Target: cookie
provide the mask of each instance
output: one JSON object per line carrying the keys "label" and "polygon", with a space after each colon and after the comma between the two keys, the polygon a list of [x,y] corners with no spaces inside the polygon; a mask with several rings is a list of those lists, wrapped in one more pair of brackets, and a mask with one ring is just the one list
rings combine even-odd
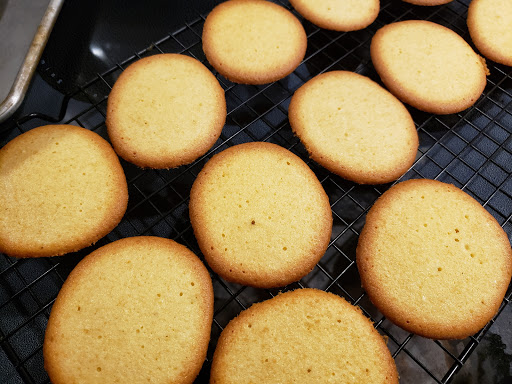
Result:
{"label": "cookie", "polygon": [[230,321],[220,336],[213,358],[210,380],[211,384],[252,383],[398,383],[398,376],[394,362],[383,338],[359,309],[336,295],[315,289],[300,289],[281,294],[269,300],[255,304]]}
{"label": "cookie", "polygon": [[405,2],[416,5],[425,6],[434,6],[446,4],[454,0],[402,0]]}
{"label": "cookie", "polygon": [[466,109],[475,103],[484,90],[486,83],[487,68],[483,59],[473,51],[463,38],[451,30],[438,24],[427,21],[411,20],[389,24],[378,30],[371,42],[371,56],[374,66],[387,88],[401,100],[420,110],[437,114],[447,114],[456,113]]}
{"label": "cookie", "polygon": [[33,129],[16,137],[0,149],[0,251],[14,257],[39,257],[56,256],[79,250],[92,244],[109,233],[121,220],[127,208],[128,193],[126,179],[118,158],[110,145],[97,134],[86,129],[70,125],[48,125]]}
{"label": "cookie", "polygon": [[351,31],[363,29],[373,23],[377,17],[380,9],[380,0],[290,0],[290,4],[305,18],[314,24],[322,28],[337,31]]}
{"label": "cookie", "polygon": [[310,272],[326,251],[332,230],[332,215],[328,198],[322,186],[310,168],[298,157],[280,146],[264,142],[254,142],[233,146],[212,157],[198,175],[191,189],[189,209],[191,223],[200,248],[211,268],[226,280],[245,285],[264,288],[283,286],[298,280]]}
{"label": "cookie", "polygon": [[160,169],[173,168],[190,163],[206,153],[215,143],[219,137],[226,119],[226,104],[224,92],[216,78],[201,62],[189,56],[177,54],[158,54],[137,61],[129,66],[116,81],[108,99],[106,122],[109,137],[115,150],[123,159],[140,167]]}
{"label": "cookie", "polygon": [[392,187],[381,196],[370,210],[360,236],[356,252],[357,264],[363,286],[372,302],[389,320],[408,331],[428,338],[439,339],[462,339],[474,334],[487,324],[497,312],[507,290],[512,274],[512,252],[507,235],[496,221],[476,200],[452,185],[432,180],[421,179],[402,182]]}
{"label": "cookie", "polygon": [[477,49],[486,57],[494,61],[505,65],[512,66],[512,2],[509,0],[474,0],[469,4],[467,23],[471,38]]}
{"label": "cookie", "polygon": [[192,383],[199,372],[205,358],[209,341],[213,314],[213,291],[210,276],[201,261],[187,248],[171,240],[154,237],[133,237],[116,241],[100,248],[84,258],[68,276],[53,305],[47,327],[43,347],[44,365],[53,384],[84,383]]}
{"label": "cookie", "polygon": [[268,1],[254,0],[230,0],[216,6],[206,18],[202,34],[203,50],[210,64],[222,75],[233,82],[247,84],[263,84],[272,82],[282,78],[293,72],[303,59],[306,51],[307,41],[306,33],[300,22],[294,15],[284,8]]}
{"label": "cookie", "polygon": [[418,136],[413,120],[404,105],[386,90],[368,78],[352,72],[334,71],[319,75],[310,80],[295,92],[289,106],[289,119],[292,130],[300,139],[310,154],[311,158],[332,172],[344,178],[363,184],[380,184],[393,181],[406,172],[414,161],[418,147]]}

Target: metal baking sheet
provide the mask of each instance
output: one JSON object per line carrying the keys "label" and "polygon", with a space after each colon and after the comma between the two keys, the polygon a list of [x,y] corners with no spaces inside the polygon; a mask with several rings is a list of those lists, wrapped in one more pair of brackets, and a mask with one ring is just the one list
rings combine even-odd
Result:
{"label": "metal baking sheet", "polygon": [[4,100],[0,103],[0,123],[12,115],[22,102],[49,36],[64,0],[0,0],[0,100]]}

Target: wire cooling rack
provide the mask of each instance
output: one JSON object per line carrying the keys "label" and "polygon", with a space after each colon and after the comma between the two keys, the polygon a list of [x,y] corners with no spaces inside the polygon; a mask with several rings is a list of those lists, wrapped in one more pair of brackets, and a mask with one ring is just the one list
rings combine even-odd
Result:
{"label": "wire cooling rack", "polygon": [[[43,367],[42,346],[45,329],[52,304],[66,276],[81,258],[100,246],[120,238],[138,235],[153,235],[171,238],[187,246],[202,258],[189,222],[188,201],[190,188],[199,171],[211,156],[233,145],[250,141],[269,141],[287,148],[305,160],[317,175],[330,198],[334,222],[331,242],[325,255],[311,273],[298,282],[284,288],[314,287],[339,294],[358,306],[370,317],[381,334],[385,335],[403,383],[449,383],[465,364],[490,327],[511,301],[509,290],[497,316],[478,334],[461,341],[434,341],[410,334],[393,325],[378,312],[362,290],[355,260],[355,247],[367,212],[374,202],[390,185],[361,186],[335,176],[308,159],[307,152],[291,131],[287,118],[288,105],[293,92],[313,76],[328,70],[348,70],[360,73],[380,82],[370,60],[369,49],[371,38],[377,29],[391,22],[409,19],[425,19],[447,26],[470,41],[465,21],[469,0],[457,0],[440,7],[418,7],[396,0],[382,0],[379,18],[368,28],[359,32],[341,33],[319,29],[301,17],[308,36],[308,48],[304,61],[291,75],[277,82],[261,86],[237,85],[217,76],[226,93],[228,115],[221,137],[209,153],[190,165],[171,170],[143,170],[122,161],[129,185],[129,206],[125,217],[116,229],[93,247],[62,257],[35,259],[14,259],[0,253],[0,383],[48,383],[49,379]],[[413,178],[431,178],[454,184],[473,196],[497,219],[511,238],[512,230],[512,68],[489,63],[490,75],[483,95],[473,107],[458,114],[437,116],[409,108],[419,133],[420,145],[416,162],[401,180]],[[111,87],[124,68],[139,58],[158,53],[183,53],[199,59],[215,72],[207,63],[201,47],[201,33],[206,14],[201,16],[104,73],[64,98],[60,116],[51,117],[36,113],[21,117],[11,131],[0,136],[2,145],[19,134],[50,121],[73,124],[95,131],[107,139],[105,124],[106,102]],[[273,297],[279,290],[260,290],[228,283],[212,273],[215,294],[214,319],[207,359],[196,383],[207,383],[213,351],[220,333],[230,320],[252,303]],[[283,1],[282,5],[291,10],[290,4]]]}

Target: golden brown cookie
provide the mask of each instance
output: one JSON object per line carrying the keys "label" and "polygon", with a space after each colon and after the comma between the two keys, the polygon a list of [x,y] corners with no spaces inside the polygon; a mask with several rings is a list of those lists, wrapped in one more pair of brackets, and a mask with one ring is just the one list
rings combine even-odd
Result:
{"label": "golden brown cookie", "polygon": [[469,5],[467,23],[470,34],[473,41],[478,50],[486,57],[498,63],[512,66],[512,1],[508,0],[473,0]]}
{"label": "golden brown cookie", "polygon": [[469,107],[475,103],[484,90],[486,83],[487,68],[483,59],[473,51],[463,38],[451,30],[438,24],[427,21],[415,20],[408,20],[387,25],[377,31],[371,42],[371,55],[374,66],[387,88],[401,100],[423,111],[439,114],[449,114],[459,112]]}
{"label": "golden brown cookie", "polygon": [[382,195],[368,213],[357,247],[357,263],[363,286],[373,303],[389,320],[408,331],[430,338],[439,339],[463,339],[479,331],[496,314],[509,285],[512,273],[512,252],[507,235],[496,221],[476,200],[452,185],[432,180],[421,179],[405,181],[394,186]]}
{"label": "golden brown cookie", "polygon": [[0,150],[0,251],[15,257],[37,257],[56,256],[79,250],[90,245],[109,233],[121,220],[127,208],[128,193],[126,179],[118,158],[109,143],[97,134],[86,129],[70,125],[48,125],[33,129],[13,139]]}
{"label": "golden brown cookie", "polygon": [[47,327],[43,346],[44,364],[53,384],[83,383],[192,383],[199,372],[205,358],[209,341],[213,314],[213,291],[210,276],[201,261],[187,248],[171,240],[155,237],[133,237],[117,241],[100,248],[84,258],[69,275],[53,305]]}
{"label": "golden brown cookie", "polygon": [[234,82],[246,84],[263,84],[272,82],[282,78],[293,72],[302,60],[306,52],[307,40],[306,34],[302,25],[294,15],[284,8],[268,1],[256,0],[230,0],[220,4],[213,9],[206,19],[203,30],[202,39],[204,52],[209,62],[221,75]]}
{"label": "golden brown cookie", "polygon": [[377,18],[380,8],[380,4],[379,0],[290,0],[290,4],[303,16],[314,24],[322,28],[338,31],[351,31],[363,29],[370,25]]}
{"label": "golden brown cookie", "polygon": [[191,223],[200,248],[211,268],[226,280],[257,287],[279,287],[298,280],[310,272],[326,251],[332,230],[332,215],[328,198],[322,186],[310,168],[298,157],[280,146],[264,142],[254,142],[237,145],[227,149],[211,158],[199,174],[192,187],[189,206]]}
{"label": "golden brown cookie", "polygon": [[434,6],[446,4],[454,0],[402,0],[405,2],[416,5],[425,6]]}
{"label": "golden brown cookie", "polygon": [[394,362],[383,338],[358,308],[353,306],[339,296],[315,289],[300,289],[281,294],[269,300],[255,304],[231,321],[223,331],[219,339],[213,358],[210,380],[211,384],[277,383],[398,383],[398,376]]}
{"label": "golden brown cookie", "polygon": [[143,168],[173,168],[192,162],[204,154],[212,147],[219,137],[226,119],[226,104],[224,92],[214,75],[199,61],[189,56],[177,54],[158,54],[137,61],[128,67],[116,81],[108,99],[106,123],[110,139],[116,152],[124,159]]}
{"label": "golden brown cookie", "polygon": [[299,137],[313,159],[332,172],[345,178],[363,184],[380,184],[393,181],[406,172],[414,161],[418,147],[418,136],[413,120],[404,105],[390,93],[368,78],[352,72],[334,71],[319,75],[310,80],[295,92],[289,106],[289,119],[292,130]]}

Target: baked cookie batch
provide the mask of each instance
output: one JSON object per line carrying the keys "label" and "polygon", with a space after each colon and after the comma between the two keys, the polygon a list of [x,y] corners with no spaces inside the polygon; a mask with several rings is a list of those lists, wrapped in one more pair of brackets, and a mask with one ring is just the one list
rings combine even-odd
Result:
{"label": "baked cookie batch", "polygon": [[[66,125],[43,126],[24,133],[0,149],[0,251],[15,257],[44,257],[61,255],[83,249],[108,234],[121,221],[128,204],[127,182],[117,155],[141,168],[168,169],[191,163],[208,152],[219,138],[226,119],[226,100],[222,87],[209,69],[196,59],[181,54],[157,54],[131,64],[116,81],[108,100],[106,124],[111,145],[97,134],[82,128]],[[193,383],[205,360],[213,317],[214,293],[209,272],[199,258],[185,247],[165,238],[141,236],[118,240],[97,249],[82,260],[69,275],[52,308],[44,343],[45,367],[53,383],[134,382]],[[493,217],[475,200],[455,186],[432,180],[410,180],[393,185],[370,209],[357,246],[356,259],[363,286],[374,305],[391,321],[409,332],[433,339],[460,339],[474,334],[495,316],[512,277],[512,252],[507,235]],[[345,71],[325,72],[308,81],[294,93],[289,106],[289,124],[314,161],[335,174],[360,184],[388,184],[400,178],[415,162],[419,142],[415,125],[403,102],[423,111],[439,114],[459,113],[475,103],[485,88],[488,71],[484,60],[456,32],[428,21],[410,20],[387,25],[378,30],[371,42],[371,59],[386,89],[365,76]],[[332,217],[329,199],[316,175],[302,159],[280,146],[265,141],[235,145],[211,157],[197,177],[191,189],[189,211],[194,233],[207,265],[224,280],[259,288],[283,287],[306,276],[323,256],[331,241]],[[225,327],[216,346],[211,369],[211,383],[284,382],[292,376],[297,382],[340,383],[357,382],[398,383],[398,373],[385,341],[362,311],[337,295],[313,289],[300,289],[283,293],[247,309]],[[221,76],[241,84],[265,84],[285,77],[297,68],[306,54],[307,38],[301,22],[285,8],[264,0],[229,0],[215,7],[204,22],[203,49],[209,63]],[[512,66],[512,2],[501,0],[474,0],[469,7],[468,27],[475,46],[486,58]],[[339,32],[364,29],[378,17],[379,0],[289,0],[299,15],[321,27]],[[446,4],[446,0],[403,0],[422,6]]]}

